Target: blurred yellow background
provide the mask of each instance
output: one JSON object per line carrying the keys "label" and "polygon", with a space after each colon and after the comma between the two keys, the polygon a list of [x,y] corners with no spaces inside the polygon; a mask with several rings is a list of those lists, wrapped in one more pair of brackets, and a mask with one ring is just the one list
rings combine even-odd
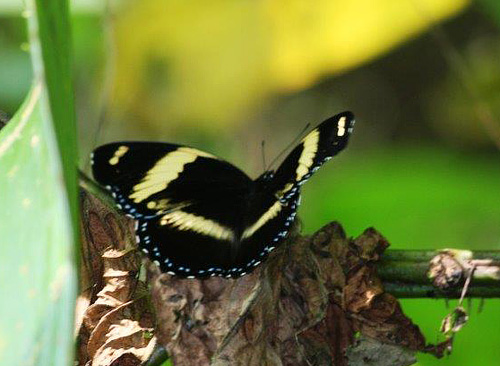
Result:
{"label": "blurred yellow background", "polygon": [[[500,3],[495,0],[472,2],[464,0],[363,0],[343,1],[267,0],[211,0],[127,0],[104,3],[91,0],[75,0],[73,20],[77,108],[80,131],[81,167],[88,168],[88,153],[100,143],[119,140],[154,140],[188,144],[222,156],[254,177],[262,173],[261,140],[266,140],[265,155],[269,163],[310,121],[313,125],[340,111],[352,110],[358,118],[351,144],[340,156],[324,166],[304,187],[300,212],[304,231],[309,234],[331,220],[339,220],[351,236],[358,236],[365,227],[374,226],[388,238],[394,248],[423,249],[451,247],[500,250],[500,157],[493,134],[484,128],[485,122],[500,129]],[[30,67],[20,1],[0,0],[0,109],[12,113],[19,106],[30,84]],[[500,300],[487,300],[482,314],[477,313],[479,300],[472,301],[470,322],[456,338],[452,355],[442,361],[420,354],[419,365],[498,365],[499,349]],[[443,300],[404,300],[404,308],[425,332],[429,343],[437,341],[440,321],[449,310]]]}
{"label": "blurred yellow background", "polygon": [[[358,0],[341,2],[322,0],[311,3],[305,0],[243,1],[216,0],[208,2],[199,0],[185,1],[148,0],[128,3],[120,8],[114,24],[116,67],[113,80],[112,111],[150,121],[154,128],[161,130],[167,121],[170,125],[195,119],[202,128],[212,128],[213,124],[229,126],[240,124],[261,104],[274,95],[281,93],[293,93],[310,87],[323,78],[352,69],[380,55],[429,28],[433,24],[462,10],[469,1],[463,0],[429,1]],[[143,25],[138,32],[135,25]]]}

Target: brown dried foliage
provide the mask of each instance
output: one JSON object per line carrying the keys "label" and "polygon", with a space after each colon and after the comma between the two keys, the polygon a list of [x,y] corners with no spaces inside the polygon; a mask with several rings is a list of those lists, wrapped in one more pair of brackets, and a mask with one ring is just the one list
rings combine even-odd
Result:
{"label": "brown dried foliage", "polygon": [[88,279],[84,294],[91,305],[86,310],[80,332],[79,364],[96,365],[134,365],[147,358],[156,343],[165,346],[175,366],[230,365],[328,365],[343,366],[354,360],[374,361],[375,357],[388,365],[410,365],[415,351],[442,353],[443,346],[426,346],[424,336],[403,312],[396,298],[385,292],[376,272],[376,265],[388,243],[375,229],[368,229],[355,240],[347,238],[341,226],[334,222],[325,226],[311,237],[294,236],[274,252],[267,261],[252,273],[236,280],[213,278],[204,280],[184,279],[161,273],[155,265],[147,261],[148,279],[156,315],[155,321],[142,283],[137,280],[139,265],[136,251],[128,250],[134,234],[129,223],[109,212],[95,210],[99,203],[84,193],[83,231],[86,240],[83,267]]}
{"label": "brown dried foliage", "polygon": [[[359,345],[358,354],[367,346],[356,341],[358,332],[372,339],[366,352],[373,351],[373,343],[396,345],[406,357],[398,356],[403,366],[413,359],[407,350],[416,351],[435,350],[425,347],[425,340],[418,328],[403,313],[397,299],[385,292],[376,272],[376,263],[388,245],[387,241],[373,229],[368,229],[356,240],[347,239],[339,223],[330,223],[311,237],[295,237],[273,254],[266,263],[251,274],[237,280],[214,278],[206,280],[185,280],[160,273],[154,265],[149,266],[153,298],[159,322],[156,332],[160,343],[164,344],[176,365],[348,365],[346,349]],[[379,345],[378,358],[384,359],[379,352],[394,352],[394,348],[383,348]],[[395,365],[394,357],[384,357]],[[367,353],[364,360],[373,356]]]}
{"label": "brown dried foliage", "polygon": [[149,294],[145,284],[137,279],[141,263],[135,244],[133,233],[133,223],[119,216],[87,193],[81,192],[82,218],[82,256],[80,278],[82,292],[78,300],[76,324],[79,344],[77,355],[78,364],[89,366],[120,365],[139,365],[149,358],[156,344],[156,339],[153,335],[155,317],[149,302]]}

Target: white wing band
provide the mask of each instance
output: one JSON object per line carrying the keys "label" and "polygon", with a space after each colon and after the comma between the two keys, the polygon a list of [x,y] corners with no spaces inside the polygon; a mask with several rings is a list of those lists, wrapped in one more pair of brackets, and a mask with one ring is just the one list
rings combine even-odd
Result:
{"label": "white wing band", "polygon": [[200,156],[212,158],[216,158],[214,156],[196,149],[185,147],[181,147],[167,154],[161,159],[149,170],[141,181],[133,187],[133,192],[128,197],[138,204],[152,195],[161,191],[167,188],[168,184],[178,178],[180,174],[184,169],[185,165],[193,162]]}
{"label": "white wing band", "polygon": [[300,181],[310,170],[311,166],[312,166],[318,149],[319,137],[319,131],[316,129],[307,135],[302,142],[303,144],[303,150],[300,157],[298,162],[298,166],[296,170],[296,182]]}
{"label": "white wing band", "polygon": [[255,223],[244,230],[241,237],[243,239],[247,238],[251,236],[265,224],[270,220],[277,216],[281,210],[282,206],[279,201],[276,201]]}
{"label": "white wing band", "polygon": [[221,240],[227,240],[231,242],[235,240],[235,233],[230,229],[214,221],[204,217],[179,210],[163,215],[160,221],[160,225],[165,225],[176,228],[179,230],[187,231],[187,230],[195,232]]}

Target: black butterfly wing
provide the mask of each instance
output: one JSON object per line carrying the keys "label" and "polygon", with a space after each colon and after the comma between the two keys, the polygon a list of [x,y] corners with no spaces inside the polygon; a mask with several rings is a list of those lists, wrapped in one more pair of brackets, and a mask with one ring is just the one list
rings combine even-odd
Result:
{"label": "black butterfly wing", "polygon": [[242,225],[243,215],[247,200],[248,191],[243,189],[237,191],[227,186],[219,186],[220,189],[205,190],[206,197],[186,207],[163,214],[148,220],[139,220],[136,231],[141,248],[164,272],[180,275],[184,277],[206,277],[212,275],[226,276],[230,274],[235,274],[234,265],[234,258],[239,249],[239,233]]}
{"label": "black butterfly wing", "polygon": [[245,174],[234,166],[207,153],[180,145],[157,143],[122,142],[102,146],[94,151],[92,168],[95,179],[111,191],[122,210],[137,219],[136,233],[139,245],[146,254],[164,271],[188,277],[192,276],[203,277],[211,275],[227,275],[230,271],[238,251],[240,234],[249,195],[255,183]]}
{"label": "black butterfly wing", "polygon": [[250,185],[251,181],[247,175],[232,165],[205,152],[192,148],[175,144],[144,142],[120,142],[101,146],[94,151],[92,157],[92,165],[93,175],[96,181],[110,190],[120,209],[138,219],[152,218],[163,213],[191,205],[203,200],[223,187],[244,191]]}
{"label": "black butterfly wing", "polygon": [[242,232],[238,255],[235,265],[238,269],[244,267],[249,270],[260,263],[273,249],[282,243],[289,233],[293,224],[300,201],[300,186],[327,160],[345,148],[354,124],[354,116],[349,112],[344,112],[325,121],[312,130],[286,158],[274,174],[265,173],[256,180],[249,199],[250,203],[254,202],[259,204],[251,204],[247,207],[244,228]]}
{"label": "black butterfly wing", "polygon": [[281,203],[271,192],[263,189],[261,181],[256,180],[249,191],[234,192],[228,187],[222,187],[219,192],[213,191],[204,200],[180,210],[176,210],[149,220],[139,220],[136,232],[144,252],[165,272],[186,277],[206,277],[211,276],[238,277],[250,272],[266,258],[270,252],[284,240],[292,226],[298,204],[299,192],[285,203]]}
{"label": "black butterfly wing", "polygon": [[280,202],[271,191],[261,188],[261,181],[257,180],[254,191],[250,199],[250,202],[260,203],[249,206],[246,212],[244,228],[241,234],[238,256],[234,261],[234,267],[237,275],[242,275],[249,272],[263,261],[272,250],[279,246],[288,235],[292,227],[295,217],[301,194],[297,191],[287,202]]}
{"label": "black butterfly wing", "polygon": [[283,203],[294,197],[300,186],[325,162],[344,149],[347,144],[355,122],[354,115],[350,112],[344,112],[331,117],[320,124],[304,137],[297,147],[294,148],[275,172],[273,182],[276,195]]}

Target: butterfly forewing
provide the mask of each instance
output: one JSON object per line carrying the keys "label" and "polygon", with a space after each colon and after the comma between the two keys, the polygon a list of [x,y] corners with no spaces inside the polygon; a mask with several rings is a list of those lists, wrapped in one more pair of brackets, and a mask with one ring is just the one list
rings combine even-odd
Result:
{"label": "butterfly forewing", "polygon": [[142,142],[122,142],[104,145],[96,149],[93,154],[92,161],[93,174],[97,182],[108,188],[123,211],[138,219],[147,219],[169,211],[182,208],[196,203],[200,200],[205,200],[207,196],[226,195],[228,190],[234,190],[234,194],[244,195],[252,181],[243,172],[232,165],[212,155],[196,149],[180,145],[162,143]]}
{"label": "butterfly forewing", "polygon": [[350,112],[345,112],[327,119],[307,134],[285,159],[276,172],[274,178],[274,182],[276,189],[276,196],[284,202],[294,196],[300,185],[304,183],[322,164],[344,149],[348,141],[354,125],[354,115]]}

